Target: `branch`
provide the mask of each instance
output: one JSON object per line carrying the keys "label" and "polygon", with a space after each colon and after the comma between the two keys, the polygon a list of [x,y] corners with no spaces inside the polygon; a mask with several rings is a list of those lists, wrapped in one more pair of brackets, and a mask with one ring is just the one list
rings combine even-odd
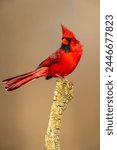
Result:
{"label": "branch", "polygon": [[63,113],[66,109],[68,104],[73,98],[73,84],[67,80],[61,79],[57,79],[56,83],[56,87],[54,92],[53,103],[51,107],[51,110],[49,120],[48,126],[47,133],[45,137],[45,150],[60,150],[60,127],[62,115]]}

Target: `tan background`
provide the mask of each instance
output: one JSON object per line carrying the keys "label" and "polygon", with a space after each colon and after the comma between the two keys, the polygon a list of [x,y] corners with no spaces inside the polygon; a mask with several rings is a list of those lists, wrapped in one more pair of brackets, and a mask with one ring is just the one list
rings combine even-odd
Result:
{"label": "tan background", "polygon": [[[62,122],[61,135],[61,150],[99,150],[99,0],[27,0],[0,0],[0,81],[6,78],[30,71],[36,68],[39,63],[60,46],[61,30],[61,22],[73,31],[84,46],[84,53],[79,65],[75,71],[70,75],[66,77],[74,83],[74,99],[70,104],[67,110],[64,114]],[[44,149],[44,137],[46,132],[50,108],[52,101],[53,93],[55,86],[55,79],[47,81],[43,78],[41,78],[13,92],[6,92],[3,87],[3,86],[0,82],[0,150],[40,150]]]}

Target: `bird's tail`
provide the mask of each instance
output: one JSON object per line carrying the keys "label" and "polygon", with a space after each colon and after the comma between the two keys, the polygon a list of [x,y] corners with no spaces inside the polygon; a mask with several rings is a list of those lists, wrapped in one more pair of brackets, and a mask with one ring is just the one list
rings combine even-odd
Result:
{"label": "bird's tail", "polygon": [[47,68],[42,68],[35,70],[31,72],[30,72],[17,76],[3,80],[4,85],[5,83],[5,88],[7,91],[11,91],[16,89],[27,83],[32,80],[40,77],[48,75],[47,74]]}

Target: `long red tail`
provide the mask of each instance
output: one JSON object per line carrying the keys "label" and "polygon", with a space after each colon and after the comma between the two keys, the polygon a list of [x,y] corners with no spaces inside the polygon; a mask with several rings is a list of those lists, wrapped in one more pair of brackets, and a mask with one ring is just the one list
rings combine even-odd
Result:
{"label": "long red tail", "polygon": [[7,91],[11,91],[16,89],[20,87],[25,84],[34,79],[42,76],[46,76],[47,74],[47,68],[40,68],[40,69],[30,72],[17,76],[3,80],[3,83],[5,83],[5,88]]}

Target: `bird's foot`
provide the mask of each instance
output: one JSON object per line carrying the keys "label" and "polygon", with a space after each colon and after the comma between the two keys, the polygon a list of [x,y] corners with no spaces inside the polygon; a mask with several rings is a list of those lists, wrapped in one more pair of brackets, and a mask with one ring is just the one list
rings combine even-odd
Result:
{"label": "bird's foot", "polygon": [[56,77],[60,78],[61,80],[65,80],[65,78],[64,77],[57,74],[56,73]]}
{"label": "bird's foot", "polygon": [[66,81],[64,82],[68,82],[73,85],[73,82],[68,80],[69,79],[64,78],[64,77],[57,74],[56,73],[56,77],[58,77],[60,79]]}

